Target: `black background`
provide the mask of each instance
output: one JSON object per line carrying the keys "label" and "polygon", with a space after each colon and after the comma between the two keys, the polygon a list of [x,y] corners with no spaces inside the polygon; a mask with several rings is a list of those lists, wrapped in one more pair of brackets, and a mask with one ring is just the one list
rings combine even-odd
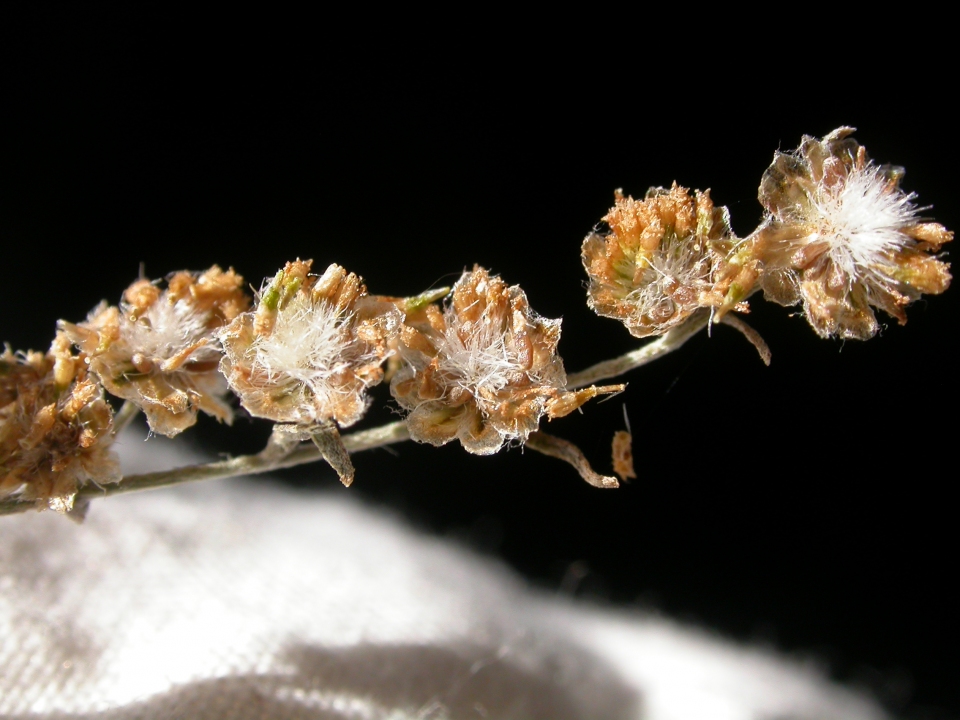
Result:
{"label": "black background", "polygon": [[[103,297],[115,303],[143,263],[150,278],[180,269],[232,266],[255,286],[291,258],[313,258],[319,270],[334,261],[363,276],[373,293],[404,295],[452,282],[475,262],[522,286],[540,315],[563,318],[562,355],[570,372],[636,346],[622,326],[587,310],[578,245],[609,207],[615,187],[639,196],[652,184],[712,188],[715,202],[729,206],[736,232],[745,236],[761,217],[755,189],[775,150],[849,124],[875,160],[906,166],[905,187],[947,227],[959,228],[955,119],[939,105],[949,74],[932,59],[897,61],[881,42],[866,43],[858,60],[847,43],[796,35],[720,40],[717,30],[654,30],[620,17],[546,40],[542,27],[513,18],[476,18],[435,31],[411,17],[342,20],[287,16],[201,17],[143,2],[136,10],[20,8],[4,18],[0,155],[1,335],[15,348],[45,348],[59,318],[78,320]],[[488,458],[469,457],[458,445],[437,449],[409,444],[356,456],[357,480],[348,492],[320,465],[287,478],[391,508],[419,527],[494,554],[545,589],[659,612],[825,663],[836,678],[868,685],[909,718],[960,714],[957,666],[955,508],[958,290],[912,306],[905,328],[886,318],[883,334],[867,343],[822,341],[791,311],[755,300],[749,320],[773,347],[773,365],[765,369],[748,343],[723,326],[656,364],[631,373],[627,393],[547,428],[579,443],[598,469],[608,471],[609,440],[630,413],[639,480],[616,491],[596,491],[559,462],[516,449]],[[186,437],[225,453],[256,452],[266,438],[267,424],[240,417],[231,430],[205,418]],[[396,418],[385,387],[360,428]]]}

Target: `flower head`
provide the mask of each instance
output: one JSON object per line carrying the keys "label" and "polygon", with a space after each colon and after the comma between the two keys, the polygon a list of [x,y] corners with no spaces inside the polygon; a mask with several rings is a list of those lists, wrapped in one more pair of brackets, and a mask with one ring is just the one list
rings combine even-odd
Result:
{"label": "flower head", "polygon": [[119,308],[103,303],[92,311],[85,322],[74,324],[61,321],[60,328],[87,356],[90,366],[110,393],[135,403],[142,408],[153,431],[172,437],[194,424],[199,409],[227,423],[232,422],[233,410],[225,400],[227,385],[218,371],[221,351],[215,332],[243,311],[249,303],[243,288],[243,279],[231,269],[226,272],[215,266],[203,273],[177,272],[169,277],[166,289],[161,290],[157,283],[144,279],[137,280],[125,291]]}
{"label": "flower head", "polygon": [[940,224],[921,221],[913,194],[904,193],[899,186],[904,173],[902,168],[876,165],[868,160],[865,149],[850,136],[854,129],[842,126],[820,140],[805,136],[796,152],[778,153],[761,181],[759,198],[767,213],[764,222],[743,249],[763,266],[758,278],[767,298],[784,305],[803,304],[805,316],[821,337],[839,336],[846,339],[869,339],[879,330],[873,308],[878,308],[905,324],[904,307],[924,294],[943,293],[950,283],[949,265],[932,255],[954,236]]}
{"label": "flower head", "polygon": [[14,355],[8,348],[0,357],[0,498],[16,495],[25,500],[35,501],[39,510],[46,506],[64,513],[72,509],[78,488],[89,481],[99,484],[120,482],[121,477],[118,460],[112,450],[112,410],[105,400],[102,387],[89,375],[84,357],[70,355],[70,341],[60,334],[48,354],[33,352]]}
{"label": "flower head", "polygon": [[544,413],[551,418],[564,416],[598,394],[623,388],[619,387],[565,392],[566,378],[561,358],[555,353],[560,335],[560,321],[542,318],[530,308],[525,293],[517,286],[511,286],[477,266],[458,280],[444,311],[432,304],[406,320],[401,336],[400,354],[407,365],[392,378],[391,392],[400,405],[411,412],[406,420],[412,439],[440,446],[457,438],[470,453],[485,455],[497,452],[508,441],[525,441],[537,428]]}
{"label": "flower head", "polygon": [[615,205],[603,219],[611,229],[606,236],[595,233],[588,235],[582,246],[583,264],[589,276],[588,305],[600,315],[621,320],[635,337],[643,337],[662,334],[685,320],[697,309],[711,304],[712,274],[721,248],[728,244],[731,234],[727,209],[714,207],[708,192],[690,194],[688,190],[675,184],[669,189],[651,188],[643,200],[638,201],[617,191]]}
{"label": "flower head", "polygon": [[368,296],[360,278],[334,263],[320,276],[310,274],[311,260],[288,263],[259,294],[256,311],[242,314],[219,332],[225,354],[220,366],[232,389],[240,398],[241,403],[253,416],[310,427],[331,421],[344,428],[360,420],[369,403],[365,390],[383,380],[382,364],[390,353],[389,343],[399,330],[403,314],[392,304]]}

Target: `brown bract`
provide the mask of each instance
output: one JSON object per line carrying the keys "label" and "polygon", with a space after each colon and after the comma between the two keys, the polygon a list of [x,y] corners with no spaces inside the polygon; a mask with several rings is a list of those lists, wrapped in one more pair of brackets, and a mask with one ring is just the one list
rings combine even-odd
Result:
{"label": "brown bract", "polygon": [[567,392],[563,362],[556,352],[560,334],[560,321],[541,318],[529,306],[525,293],[517,286],[511,286],[479,267],[464,273],[455,286],[444,310],[432,304],[406,320],[401,336],[400,352],[405,365],[392,379],[391,392],[400,405],[411,412],[406,419],[412,439],[440,446],[457,438],[470,453],[481,455],[496,453],[507,441],[524,441],[537,430],[542,416],[563,417],[599,393],[619,391],[623,386]]}
{"label": "brown bract", "polygon": [[802,303],[807,320],[820,336],[868,340],[879,328],[873,308],[880,309],[905,324],[905,306],[925,294],[943,293],[950,281],[949,266],[934,255],[954,236],[940,224],[920,220],[913,196],[900,190],[903,168],[870,163],[865,150],[851,135],[853,128],[841,127],[820,140],[806,135],[797,151],[775,154],[774,161],[763,177],[758,196],[767,213],[764,221],[739,251],[745,265],[752,263],[761,269],[757,279],[767,298],[784,305]]}
{"label": "brown bract", "polygon": [[288,263],[259,294],[256,310],[242,314],[220,332],[225,354],[220,368],[243,405],[253,416],[310,427],[331,421],[344,428],[361,419],[368,405],[367,389],[383,380],[382,364],[391,352],[390,343],[400,329],[402,312],[392,303],[369,297],[359,277],[332,263],[321,276],[310,274],[311,260]]}
{"label": "brown bract", "polygon": [[63,512],[72,510],[77,489],[88,482],[99,484],[119,482],[121,478],[118,460],[110,447],[112,440],[112,410],[105,400],[101,386],[88,373],[84,357],[69,354],[70,342],[61,334],[46,355],[34,352],[13,355],[8,348],[0,358],[0,499],[15,495],[23,500],[35,501],[37,509],[51,508]]}
{"label": "brown bract", "polygon": [[643,337],[662,334],[685,321],[698,308],[714,304],[712,273],[719,258],[726,253],[731,241],[728,210],[714,206],[707,192],[695,191],[692,197],[688,190],[675,184],[669,189],[652,187],[640,202],[617,191],[615,205],[603,219],[611,229],[607,235],[592,233],[584,240],[582,251],[583,263],[589,277],[588,304],[597,314],[622,321],[634,337]]}
{"label": "brown bract", "polygon": [[628,431],[616,431],[613,437],[611,449],[612,453],[612,461],[614,472],[624,481],[637,478],[635,471],[634,466],[632,447],[632,434]]}
{"label": "brown bract", "polygon": [[125,291],[119,308],[101,303],[83,323],[73,324],[61,321],[60,327],[88,358],[90,367],[110,393],[135,403],[142,408],[153,431],[172,437],[194,424],[199,410],[230,424],[234,412],[224,398],[228,388],[218,369],[221,353],[216,331],[249,306],[242,277],[231,269],[226,272],[215,266],[202,273],[178,272],[169,276],[166,289],[161,290],[157,283],[141,278]]}

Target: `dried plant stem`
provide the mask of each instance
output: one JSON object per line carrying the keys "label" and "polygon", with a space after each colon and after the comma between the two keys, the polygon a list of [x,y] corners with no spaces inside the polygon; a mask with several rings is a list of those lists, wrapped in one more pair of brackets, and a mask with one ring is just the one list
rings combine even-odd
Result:
{"label": "dried plant stem", "polygon": [[615,477],[603,476],[594,471],[580,449],[569,441],[539,431],[531,434],[525,443],[524,447],[564,461],[574,467],[585,481],[594,487],[603,488],[617,488],[619,484]]}
{"label": "dried plant stem", "polygon": [[134,402],[126,400],[114,417],[114,434],[116,435],[123,431],[140,412],[139,406]]}
{"label": "dried plant stem", "polygon": [[767,366],[771,365],[772,353],[769,347],[760,334],[743,320],[731,314],[724,316],[720,322],[733,328],[742,334],[754,347],[757,351],[762,361]]}
{"label": "dried plant stem", "polygon": [[672,329],[660,338],[622,356],[601,362],[582,371],[568,375],[567,389],[581,388],[607,379],[614,378],[672,352],[676,350],[697,333],[708,325],[710,318],[709,312],[702,311],[681,325]]}
{"label": "dried plant stem", "polygon": [[[227,478],[262,473],[315,462],[324,458],[315,443],[298,443],[293,450],[279,449],[273,437],[264,450],[257,454],[236,457],[226,460],[125,477],[120,483],[100,486],[89,484],[78,491],[75,501],[79,507],[91,499],[196,481]],[[653,342],[620,357],[602,362],[568,377],[567,389],[581,388],[605,379],[616,377],[676,350],[709,323],[709,313],[703,312]],[[616,487],[616,480],[595,473],[581,452],[572,444],[541,432],[531,434],[526,444],[529,449],[563,460],[574,466],[586,481],[597,487]],[[343,446],[349,454],[410,440],[410,436],[405,421],[398,421],[383,426],[342,436]],[[13,514],[35,509],[35,503],[30,501],[0,500],[0,515]],[[136,416],[138,408],[127,401],[117,414],[115,424],[118,432]]]}
{"label": "dried plant stem", "polygon": [[[261,473],[309,463],[322,459],[321,451],[313,444],[304,443],[289,453],[279,458],[270,445],[262,452],[255,455],[240,456],[232,459],[156,472],[127,476],[118,484],[99,487],[91,484],[80,489],[76,497],[77,502],[135,491],[173,485],[188,482],[224,478]],[[375,448],[408,440],[409,436],[405,422],[399,421],[375,428],[342,436],[343,446],[351,453]],[[17,513],[35,509],[34,502],[7,500],[0,503],[0,515]]]}

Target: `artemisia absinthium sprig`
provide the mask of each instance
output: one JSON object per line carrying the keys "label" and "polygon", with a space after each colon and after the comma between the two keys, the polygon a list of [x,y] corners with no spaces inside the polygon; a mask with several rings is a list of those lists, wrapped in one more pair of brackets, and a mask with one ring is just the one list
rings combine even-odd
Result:
{"label": "artemisia absinthium sprig", "polygon": [[[732,323],[762,349],[760,337],[729,313],[748,311],[747,299],[758,290],[775,303],[802,306],[805,317],[819,336],[867,340],[879,331],[875,308],[905,323],[904,307],[924,294],[941,294],[950,284],[949,266],[935,254],[954,236],[941,225],[921,218],[913,196],[901,190],[902,168],[874,165],[846,127],[819,139],[804,137],[797,151],[776,154],[760,185],[759,200],[766,213],[758,229],[741,240],[734,235],[726,208],[714,207],[709,194],[677,186],[652,188],[641,201],[616,192],[615,205],[603,219],[609,231],[588,234],[581,253],[589,279],[587,304],[600,315],[620,320],[634,337],[661,337],[626,355],[568,376],[557,353],[561,323],[533,312],[524,292],[479,267],[464,273],[454,287],[407,298],[369,295],[360,277],[334,264],[313,275],[311,260],[288,262],[250,301],[240,275],[214,267],[202,273],[177,272],[164,283],[138,279],[115,307],[102,302],[82,323],[63,322],[48,353],[4,353],[0,358],[0,509],[8,513],[31,507],[69,512],[85,485],[118,490],[254,472],[317,459],[300,444],[310,440],[347,485],[355,475],[348,451],[409,439],[440,446],[457,439],[469,453],[485,455],[517,443],[571,462],[588,482],[601,487],[617,486],[616,480],[596,474],[575,445],[540,431],[540,420],[563,417],[596,396],[621,391],[624,385],[592,386],[670,352],[710,322]],[[227,394],[232,391],[248,414],[275,422],[270,444],[261,453],[203,466],[123,479],[111,447],[116,425],[105,391],[144,413],[152,431],[172,436],[194,424],[199,410],[229,423],[235,413]],[[392,396],[407,414],[405,421],[343,437],[339,431],[356,423],[370,406],[368,390],[389,376]],[[614,441],[614,466],[622,478],[634,476],[629,434],[620,431]]]}

